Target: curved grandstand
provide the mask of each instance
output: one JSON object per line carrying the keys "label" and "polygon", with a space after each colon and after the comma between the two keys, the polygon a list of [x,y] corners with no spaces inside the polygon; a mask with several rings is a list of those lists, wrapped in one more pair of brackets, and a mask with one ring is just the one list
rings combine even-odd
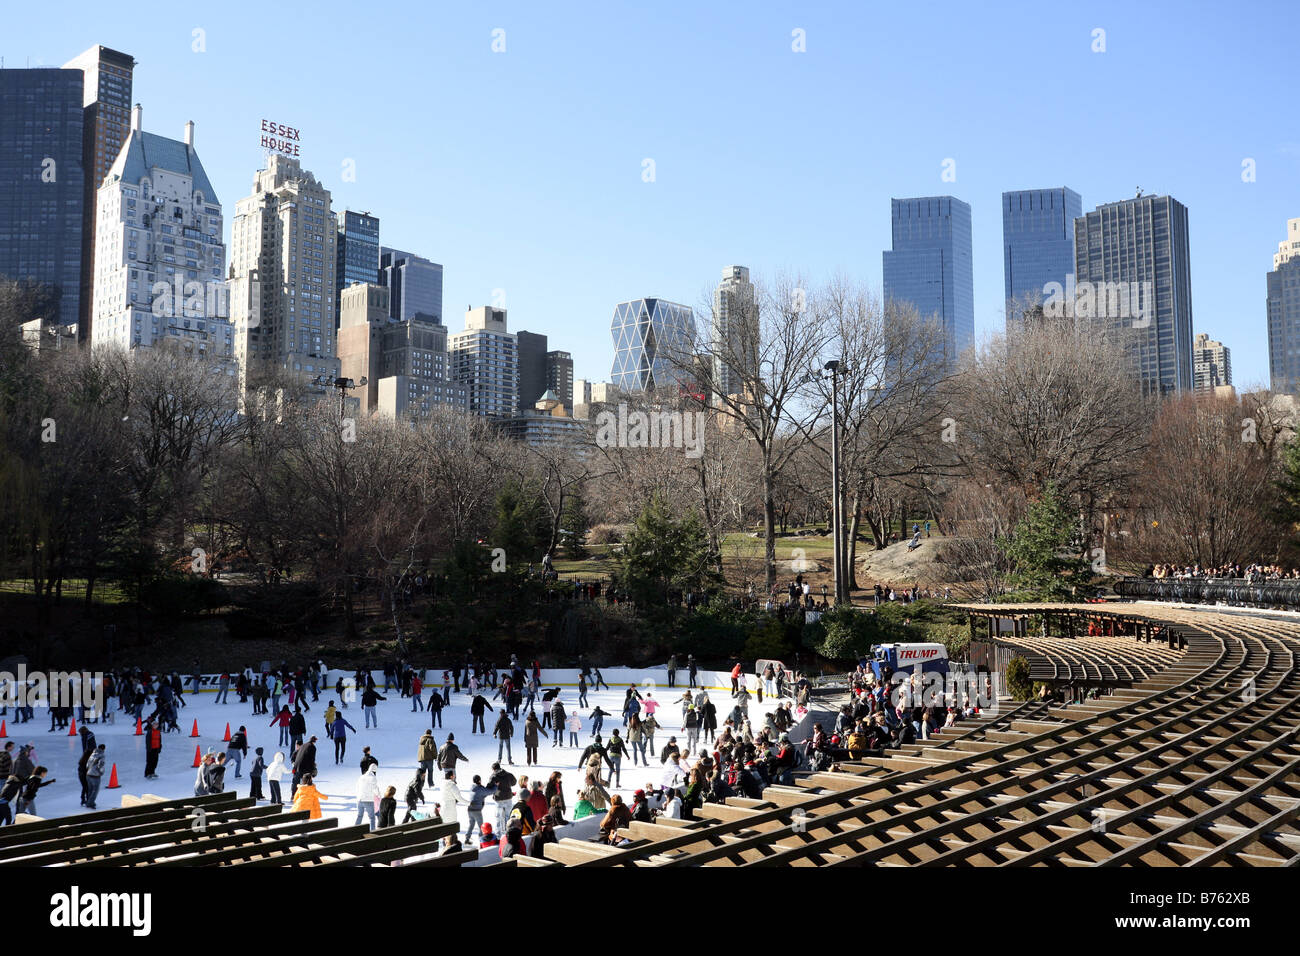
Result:
{"label": "curved grandstand", "polygon": [[[546,847],[546,859],[516,858],[505,866],[1073,866],[1300,866],[1300,669],[1300,624],[1263,616],[1097,604],[963,606],[973,619],[1019,617],[1011,643],[1032,653],[1042,679],[1124,684],[1107,696],[1068,706],[1039,701],[1013,705],[888,755],[843,762],[835,772],[802,774],[793,786],[769,786],[761,800],[737,799],[703,806],[693,821],[635,822],[623,832],[633,842],[620,848],[568,839]],[[12,827],[0,835],[0,864],[139,865],[162,860],[177,865],[411,865],[450,826],[434,822],[369,834],[230,800],[203,798]],[[1022,622],[1043,615],[1096,631],[1135,629],[1138,636],[1029,638]],[[187,825],[197,803],[209,812],[205,833]]]}

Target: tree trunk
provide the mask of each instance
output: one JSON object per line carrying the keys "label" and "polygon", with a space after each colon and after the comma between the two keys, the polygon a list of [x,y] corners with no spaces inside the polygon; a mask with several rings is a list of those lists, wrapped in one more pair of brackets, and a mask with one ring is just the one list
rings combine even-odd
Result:
{"label": "tree trunk", "polygon": [[765,562],[766,568],[765,578],[767,594],[771,595],[776,583],[775,532],[776,528],[775,511],[775,482],[769,461],[764,464],[764,475],[763,479],[764,495]]}
{"label": "tree trunk", "polygon": [[855,491],[852,514],[848,530],[848,539],[846,543],[847,557],[844,576],[846,589],[846,599],[851,598],[851,594],[858,586],[856,578],[856,557],[857,539],[861,518],[861,491]]}

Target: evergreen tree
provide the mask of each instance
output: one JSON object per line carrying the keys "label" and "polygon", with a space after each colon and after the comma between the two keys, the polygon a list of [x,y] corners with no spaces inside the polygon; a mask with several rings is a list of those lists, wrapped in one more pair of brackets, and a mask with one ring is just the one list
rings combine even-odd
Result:
{"label": "evergreen tree", "polygon": [[585,543],[589,528],[589,523],[586,515],[585,504],[580,494],[575,493],[568,496],[562,518],[562,527],[566,534],[564,540],[566,554],[570,559],[580,560],[586,558],[588,554]]}
{"label": "evergreen tree", "polygon": [[1084,579],[1087,565],[1070,551],[1075,522],[1074,518],[1054,483],[1049,483],[1038,497],[1032,500],[1025,514],[1016,525],[1010,537],[999,544],[1012,566],[1011,583],[1036,599],[1046,600],[1070,596],[1072,586]]}
{"label": "evergreen tree", "polygon": [[679,594],[687,590],[701,591],[717,582],[716,572],[711,569],[708,536],[697,515],[692,510],[680,519],[674,518],[666,502],[657,495],[647,503],[638,516],[634,527],[625,540],[620,560],[620,580],[638,604],[646,608],[673,602]]}
{"label": "evergreen tree", "polygon": [[490,537],[491,546],[504,549],[509,562],[525,564],[540,559],[540,551],[544,546],[538,535],[540,517],[536,501],[520,484],[512,482],[501,489],[496,498],[496,521]]}

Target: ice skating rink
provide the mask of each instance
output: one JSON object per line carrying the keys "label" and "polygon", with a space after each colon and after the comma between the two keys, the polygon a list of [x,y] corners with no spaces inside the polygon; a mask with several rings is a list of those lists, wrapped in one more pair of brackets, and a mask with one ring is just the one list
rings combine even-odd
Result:
{"label": "ice skating rink", "polygon": [[[185,707],[178,710],[181,733],[164,734],[156,780],[144,780],[145,737],[135,735],[135,720],[112,705],[116,722],[89,724],[97,742],[106,745],[106,769],[115,764],[121,789],[110,790],[108,768],[96,803],[99,810],[119,806],[121,794],[155,794],[168,800],[193,794],[197,770],[193,767],[196,746],[203,752],[224,753],[226,723],[232,732],[245,725],[250,749],[237,779],[232,762],[225,775],[225,790],[249,795],[248,771],[260,746],[268,766],[279,749],[291,765],[288,747],[278,747],[279,728],[270,726],[271,714],[253,716],[251,699],[242,705],[232,689],[227,704],[217,704],[214,690],[193,694],[186,683]],[[405,813],[404,792],[414,776],[419,738],[431,725],[428,711],[412,711],[410,698],[402,698],[397,688],[384,692],[382,674],[376,673],[377,689],[388,699],[377,704],[378,728],[367,729],[358,698],[341,711],[357,731],[349,732],[345,758],[336,766],[333,743],[326,735],[323,715],[331,699],[341,705],[333,689],[313,703],[308,692],[307,736],[317,736],[317,788],[329,798],[322,802],[322,812],[349,824],[356,820],[356,794],[363,746],[378,759],[380,792],[396,786],[399,822]],[[621,784],[607,789],[629,796],[637,789],[667,783],[658,753],[673,734],[684,751],[686,743],[680,700],[688,680],[684,669],[678,672],[678,687],[668,688],[665,669],[607,669],[602,672],[611,688],[588,692],[579,747],[553,747],[550,733],[539,745],[539,764],[527,767],[522,728],[527,708],[521,710],[511,743],[514,767],[500,760],[514,775],[545,781],[553,771],[561,771],[566,806],[570,817],[583,779],[577,765],[583,749],[592,741],[592,711],[598,706],[607,713],[601,735],[607,742],[614,727],[626,738],[621,715],[628,683],[660,703],[655,715],[660,725],[649,767],[623,759]],[[37,707],[32,721],[15,725],[13,707],[4,716],[15,757],[22,744],[34,744],[34,764],[46,766],[55,783],[42,789],[37,800],[37,816],[49,818],[80,813],[77,769],[82,740],[63,730],[51,733],[48,710]],[[460,763],[456,778],[465,795],[475,773],[486,782],[499,750],[491,732],[502,705],[489,688],[482,692],[494,709],[485,714],[487,733],[471,734],[470,695],[462,690],[442,712],[441,727],[432,727],[441,748],[449,731],[469,761]],[[728,674],[701,670],[699,681],[717,708],[719,728],[734,708]],[[542,670],[542,689],[558,687],[567,714],[577,706],[576,671]],[[748,710],[755,732],[778,702],[766,696],[760,705],[751,695]],[[423,811],[432,815],[441,793],[441,774],[435,767],[435,786],[425,788]],[[290,803],[291,774],[282,780],[284,802]],[[550,702],[535,704],[540,722]],[[494,820],[495,805],[489,799],[486,821]],[[466,821],[465,804],[459,805],[458,820]],[[758,682],[751,674],[746,680],[752,692]],[[432,690],[427,686],[422,696],[426,707]],[[328,677],[332,684],[341,672],[332,669]],[[200,737],[189,736],[197,719]],[[263,776],[263,795],[270,794]]]}

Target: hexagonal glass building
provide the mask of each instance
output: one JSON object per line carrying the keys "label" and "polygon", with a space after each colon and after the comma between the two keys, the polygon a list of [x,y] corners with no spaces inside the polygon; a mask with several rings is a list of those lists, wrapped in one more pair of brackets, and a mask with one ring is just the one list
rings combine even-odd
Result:
{"label": "hexagonal glass building", "polygon": [[694,314],[691,307],[655,298],[643,298],[617,304],[610,324],[615,353],[611,374],[611,383],[627,391],[648,390],[673,385],[684,386],[692,376],[683,371],[683,366],[689,366],[696,334]]}

